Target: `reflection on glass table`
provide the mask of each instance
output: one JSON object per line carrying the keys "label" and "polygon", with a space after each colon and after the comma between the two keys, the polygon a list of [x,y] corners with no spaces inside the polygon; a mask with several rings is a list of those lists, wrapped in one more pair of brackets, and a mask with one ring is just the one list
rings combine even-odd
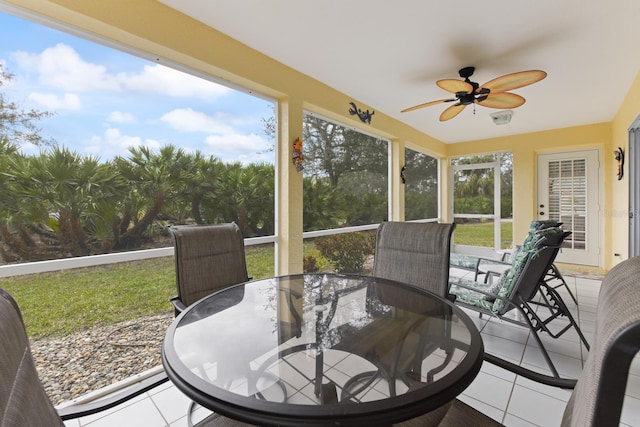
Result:
{"label": "reflection on glass table", "polygon": [[397,282],[365,276],[326,274],[306,274],[280,277],[250,282],[230,288],[200,300],[177,318],[168,330],[163,347],[163,363],[171,380],[188,396],[205,407],[229,417],[260,425],[388,425],[423,414],[453,399],[468,386],[481,367],[483,348],[479,333],[467,315],[445,299],[417,288]]}

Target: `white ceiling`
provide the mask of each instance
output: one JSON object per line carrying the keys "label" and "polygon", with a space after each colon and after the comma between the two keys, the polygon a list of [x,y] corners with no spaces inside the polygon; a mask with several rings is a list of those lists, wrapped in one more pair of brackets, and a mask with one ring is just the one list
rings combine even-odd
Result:
{"label": "white ceiling", "polygon": [[[373,109],[398,119],[444,142],[449,143],[611,121],[640,68],[640,0],[545,0],[525,1],[503,0],[380,0],[358,1],[332,0],[159,0],[167,5],[195,18],[245,44],[350,96],[363,109]],[[482,84],[496,77],[513,72],[535,69],[545,70],[549,76],[539,83],[512,91],[526,98],[527,102],[515,110],[510,124],[494,125],[489,114],[499,110],[478,106],[469,106],[458,116],[448,122],[439,122],[439,115],[449,104],[441,104],[402,114],[401,109],[428,101],[449,98],[450,94],[436,86],[436,79],[459,78],[458,69],[475,65],[476,71],[471,80]]]}

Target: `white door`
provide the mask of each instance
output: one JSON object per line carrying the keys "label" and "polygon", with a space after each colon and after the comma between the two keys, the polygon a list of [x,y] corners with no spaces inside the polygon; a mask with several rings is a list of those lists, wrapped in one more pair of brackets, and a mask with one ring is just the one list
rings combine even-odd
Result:
{"label": "white door", "polygon": [[600,174],[598,150],[586,150],[569,152],[538,155],[538,220],[547,219],[556,220],[563,223],[562,228],[573,233],[565,240],[563,248],[555,259],[560,262],[585,265],[599,266],[600,254],[599,218],[600,192],[599,176]]}

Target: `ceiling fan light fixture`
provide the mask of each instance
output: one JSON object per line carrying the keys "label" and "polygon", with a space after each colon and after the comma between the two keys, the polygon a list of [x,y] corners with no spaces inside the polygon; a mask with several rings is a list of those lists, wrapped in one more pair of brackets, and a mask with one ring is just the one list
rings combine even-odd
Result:
{"label": "ceiling fan light fixture", "polygon": [[504,111],[501,111],[489,114],[495,124],[498,125],[508,124],[510,122],[513,115],[513,111],[512,110],[508,110]]}

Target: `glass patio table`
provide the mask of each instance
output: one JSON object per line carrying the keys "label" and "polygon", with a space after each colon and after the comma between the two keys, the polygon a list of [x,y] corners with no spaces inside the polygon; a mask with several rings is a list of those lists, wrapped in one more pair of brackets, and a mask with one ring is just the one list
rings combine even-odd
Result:
{"label": "glass patio table", "polygon": [[449,301],[434,294],[406,284],[368,276],[329,274],[303,274],[253,281],[231,287],[201,299],[178,316],[167,331],[162,350],[163,365],[171,381],[191,399],[210,410],[231,418],[262,426],[360,426],[364,425],[385,426],[426,413],[453,399],[472,382],[482,365],[483,345],[477,329],[465,313]]}

